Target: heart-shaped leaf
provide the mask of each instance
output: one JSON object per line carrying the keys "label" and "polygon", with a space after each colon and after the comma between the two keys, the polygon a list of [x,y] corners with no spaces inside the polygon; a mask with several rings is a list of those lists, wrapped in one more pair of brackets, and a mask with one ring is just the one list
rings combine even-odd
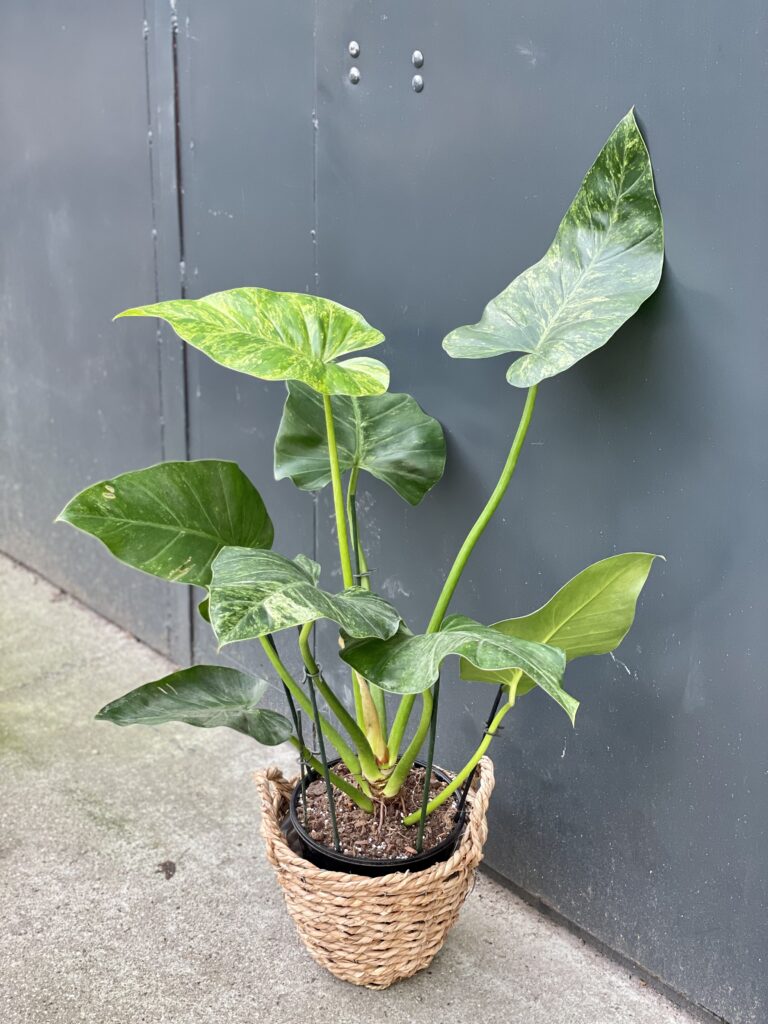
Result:
{"label": "heart-shaped leaf", "polygon": [[235,463],[215,460],[201,460],[189,462],[169,462],[124,474],[88,487],[69,502],[58,518],[101,540],[115,557],[133,567],[171,581],[206,586],[210,581],[212,561],[223,546],[268,548],[273,542],[273,526],[258,491]]}
{"label": "heart-shaped leaf", "polygon": [[321,566],[301,554],[293,561],[273,552],[233,547],[223,549],[214,562],[209,604],[210,619],[220,644],[252,639],[323,618],[337,622],[350,637],[389,637],[395,633],[401,620],[399,613],[385,600],[361,588],[350,588],[339,594],[326,593],[317,586]]}
{"label": "heart-shaped leaf", "polygon": [[179,722],[202,728],[224,726],[249,736],[265,745],[274,746],[286,741],[293,732],[290,721],[281,714],[258,706],[268,686],[267,682],[234,669],[218,666],[195,666],[169,675],[159,680],[142,685],[102,708],[95,717],[122,726],[137,724],[150,725]]}
{"label": "heart-shaped leaf", "polygon": [[518,277],[486,307],[479,323],[452,331],[444,340],[443,348],[454,358],[484,358],[511,352],[527,353],[510,365],[506,378],[511,385],[527,388],[559,373],[607,342],[614,333],[657,288],[663,264],[663,221],[655,193],[650,156],[631,109],[614,130],[586,177],[560,225],[550,249],[541,260]]}
{"label": "heart-shaped leaf", "polygon": [[454,615],[447,618],[439,632],[415,636],[403,628],[389,640],[366,639],[347,643],[340,656],[365,678],[383,689],[402,694],[419,693],[431,687],[437,679],[442,661],[450,655],[459,655],[484,670],[519,669],[528,675],[574,719],[579,703],[562,689],[562,678],[566,661],[564,653],[555,647],[508,636],[463,616]]}
{"label": "heart-shaped leaf", "polygon": [[[417,505],[442,476],[445,463],[445,442],[441,426],[436,420],[424,413],[413,398],[405,394],[385,394],[377,396],[358,398],[335,396],[332,401],[337,446],[341,470],[362,469],[387,484],[412,505]],[[301,489],[316,490],[325,486],[331,478],[323,402],[314,390],[300,383],[291,382],[275,444],[275,476],[278,480],[287,477]]]}
{"label": "heart-shaped leaf", "polygon": [[378,345],[384,340],[383,334],[368,324],[360,314],[328,299],[302,293],[276,292],[261,288],[238,288],[195,299],[173,300],[126,310],[117,316],[154,316],[166,320],[181,338],[224,366],[265,380],[299,380],[323,394],[372,395],[386,392],[390,372],[382,362],[364,356],[337,363],[339,357]]}
{"label": "heart-shaped leaf", "polygon": [[[606,654],[616,648],[627,634],[634,620],[637,601],[648,576],[656,555],[645,553],[625,553],[601,560],[588,567],[569,581],[543,606],[529,615],[497,622],[491,628],[507,636],[554,645],[563,650],[568,660],[588,655]],[[518,675],[511,671],[484,672],[466,661],[461,662],[461,674],[463,679],[513,684]],[[519,696],[532,688],[531,679],[522,679],[516,689]]]}

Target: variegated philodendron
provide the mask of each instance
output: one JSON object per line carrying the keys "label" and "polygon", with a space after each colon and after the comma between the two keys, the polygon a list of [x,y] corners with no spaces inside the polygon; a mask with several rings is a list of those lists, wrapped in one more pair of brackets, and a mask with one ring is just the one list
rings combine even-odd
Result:
{"label": "variegated philodendron", "polygon": [[[647,148],[631,110],[618,124],[587,173],[546,254],[486,305],[478,323],[451,331],[442,344],[452,358],[477,359],[520,352],[505,373],[510,385],[527,389],[521,419],[498,482],[447,573],[425,632],[414,633],[391,602],[373,592],[358,515],[357,489],[361,472],[375,477],[411,505],[418,505],[442,478],[446,454],[442,428],[410,395],[389,393],[389,371],[381,361],[359,354],[381,344],[384,336],[357,312],[319,296],[246,288],[132,308],[119,317],[161,317],[186,341],[223,366],[264,380],[285,382],[287,394],[274,448],[274,475],[312,492],[331,485],[341,572],[341,590],[304,554],[272,552],[274,528],[258,490],[235,463],[215,460],[168,462],[92,484],[70,501],[58,518],[99,539],[120,561],[165,580],[205,588],[200,610],[221,645],[258,641],[275,690],[266,679],[232,668],[202,664],[145,684],[105,706],[97,716],[119,725],[182,722],[198,727],[227,726],[268,745],[291,742],[310,763],[366,810],[397,795],[427,737],[433,750],[441,667],[447,659],[458,659],[462,681],[493,684],[498,691],[493,714],[471,759],[430,802],[426,786],[422,809],[405,818],[406,825],[420,822],[469,778],[507,713],[519,697],[539,689],[574,720],[578,703],[562,683],[567,663],[574,658],[613,651],[632,625],[638,599],[656,556],[644,553],[613,554],[578,573],[538,610],[487,625],[447,610],[468,558],[503,497],[523,447],[540,383],[562,372],[605,343],[657,288],[663,263],[663,226]],[[340,660],[350,668],[355,706],[347,707],[313,659],[313,632],[321,627],[337,632]],[[319,731],[326,760],[318,762],[305,745],[309,718]],[[290,715],[262,706],[268,694],[282,689]],[[412,740],[402,749],[411,711],[418,698],[423,709]],[[297,676],[285,651],[294,637],[305,675]],[[347,767],[343,778],[327,768],[332,747]],[[419,564],[413,586],[429,585],[434,575]]]}

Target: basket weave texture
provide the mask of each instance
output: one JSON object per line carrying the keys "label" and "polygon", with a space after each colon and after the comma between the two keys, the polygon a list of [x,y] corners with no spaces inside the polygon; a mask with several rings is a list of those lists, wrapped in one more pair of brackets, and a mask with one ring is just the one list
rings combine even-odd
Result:
{"label": "basket weave texture", "polygon": [[339,979],[380,990],[427,967],[442,946],[471,887],[487,836],[486,812],[494,783],[493,763],[486,757],[480,761],[476,784],[470,796],[468,822],[457,849],[449,859],[420,872],[395,872],[374,878],[320,869],[291,851],[280,828],[296,779],[286,779],[276,766],[255,776],[262,800],[262,832],[269,861],[275,869],[290,914],[311,956]]}

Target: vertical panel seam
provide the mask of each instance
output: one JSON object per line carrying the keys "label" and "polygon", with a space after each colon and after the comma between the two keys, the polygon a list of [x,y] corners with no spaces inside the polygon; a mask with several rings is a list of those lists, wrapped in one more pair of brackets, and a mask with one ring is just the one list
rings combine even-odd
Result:
{"label": "vertical panel seam", "polygon": [[[171,47],[174,135],[174,161],[179,257],[179,287],[181,299],[187,297],[186,275],[184,199],[182,152],[182,133],[179,62],[179,23],[176,0],[170,0],[171,10]],[[188,357],[187,346],[183,344],[181,352],[184,422],[184,439],[185,457],[188,461],[191,455]],[[188,659],[193,663],[195,656],[196,624],[194,610],[194,591],[188,587],[187,608],[189,643]]]}
{"label": "vertical panel seam", "polygon": [[[154,294],[156,301],[160,301],[157,200],[155,181],[156,172],[152,110],[152,95],[149,46],[149,28],[147,0],[144,0],[142,7],[143,13],[143,28],[147,130],[147,152],[149,168],[149,181],[152,233]],[[161,350],[160,325],[158,321],[155,334],[157,361],[158,399],[160,411],[160,445],[161,459],[165,461],[167,452],[166,445],[164,392],[163,368]]]}
{"label": "vertical panel seam", "polygon": [[[177,40],[178,22],[174,0],[170,0],[164,17],[156,5],[164,0],[142,0],[143,22],[147,131],[153,254],[154,298],[158,302],[167,297],[161,294],[161,248],[165,240],[160,238],[160,216],[159,205],[163,198],[159,191],[163,176],[158,164],[159,156],[153,113],[153,101],[164,97],[154,97],[157,86],[154,62],[170,59],[172,86],[174,185],[176,192],[176,253],[179,259],[180,295],[184,298],[184,269],[183,196],[181,188],[180,118],[179,114]],[[160,421],[160,451],[163,462],[168,458],[168,443],[166,393],[166,370],[163,357],[163,326],[159,321],[155,332]],[[183,426],[183,457],[189,460],[189,396],[186,345],[180,346],[181,387]],[[193,593],[190,588],[181,604],[187,625],[188,642],[183,653],[191,662],[194,649]],[[174,657],[173,635],[175,622],[176,595],[169,595],[165,605],[165,630],[167,651]],[[152,47],[150,37],[150,23],[159,38]],[[166,47],[170,40],[170,55]]]}
{"label": "vertical panel seam", "polygon": [[[318,39],[319,17],[319,0],[314,0],[313,11],[313,31],[312,35],[313,51],[312,137],[312,200],[313,224],[311,233],[312,251],[313,291],[318,295],[320,278],[319,259],[319,240],[318,236],[319,222],[318,183],[318,136],[319,130],[318,107]],[[321,491],[312,491],[313,559],[319,563],[319,519]],[[316,641],[313,634],[313,645],[316,654]]]}
{"label": "vertical panel seam", "polygon": [[[149,13],[147,0],[142,1],[147,131],[147,147],[152,235],[153,280],[155,301],[160,301],[160,280],[158,226],[158,199],[155,179],[158,175],[152,111],[152,97],[153,93],[150,48],[150,32]],[[155,327],[156,362],[158,395],[160,455],[161,461],[166,461],[167,454],[165,388],[162,347],[161,324],[157,321]],[[170,594],[164,601],[164,629],[167,652],[172,655],[173,648],[174,603]]]}

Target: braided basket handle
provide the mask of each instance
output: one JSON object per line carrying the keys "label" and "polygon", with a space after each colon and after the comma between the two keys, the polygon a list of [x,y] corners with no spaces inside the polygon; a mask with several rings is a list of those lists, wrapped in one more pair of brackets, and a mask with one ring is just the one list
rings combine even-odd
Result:
{"label": "braided basket handle", "polygon": [[281,770],[277,766],[271,765],[266,770],[255,773],[255,782],[263,798],[273,804],[277,811],[282,801],[289,801],[296,783],[296,779],[286,779]]}

